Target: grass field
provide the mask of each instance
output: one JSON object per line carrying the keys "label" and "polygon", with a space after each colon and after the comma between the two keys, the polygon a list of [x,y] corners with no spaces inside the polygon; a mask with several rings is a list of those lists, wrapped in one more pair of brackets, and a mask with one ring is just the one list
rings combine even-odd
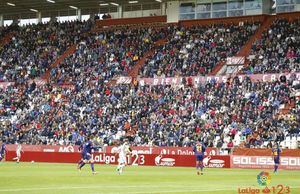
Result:
{"label": "grass field", "polygon": [[[82,172],[77,172],[75,164],[60,164],[38,163],[22,163],[18,164],[9,162],[4,162],[0,164],[0,193],[35,193],[48,194],[65,193],[69,194],[106,193],[116,194],[117,193],[127,194],[158,193],[206,193],[229,194],[238,193],[238,188],[259,188],[256,177],[262,170],[228,169],[205,169],[205,174],[202,176],[197,176],[194,168],[156,167],[128,166],[122,175],[116,175],[115,166],[107,165],[95,165],[98,175],[92,175],[89,166],[84,167]],[[271,173],[271,183],[270,187],[281,184],[291,187],[291,193],[300,194],[300,171],[282,171],[276,174]]]}

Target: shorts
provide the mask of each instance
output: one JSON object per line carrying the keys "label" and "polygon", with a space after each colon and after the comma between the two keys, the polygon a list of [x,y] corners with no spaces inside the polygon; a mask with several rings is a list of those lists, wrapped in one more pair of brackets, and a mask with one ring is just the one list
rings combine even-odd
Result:
{"label": "shorts", "polygon": [[21,156],[21,152],[16,152],[17,157],[20,158]]}
{"label": "shorts", "polygon": [[4,153],[0,153],[0,160],[4,159]]}
{"label": "shorts", "polygon": [[86,160],[91,160],[91,155],[85,154],[83,154],[83,159]]}
{"label": "shorts", "polygon": [[125,163],[126,165],[126,156],[119,156],[118,161],[120,163]]}
{"label": "shorts", "polygon": [[274,159],[274,163],[276,164],[280,164],[280,159],[281,158],[277,157],[275,158]]}
{"label": "shorts", "polygon": [[201,161],[202,163],[203,159],[203,155],[196,155],[196,161]]}

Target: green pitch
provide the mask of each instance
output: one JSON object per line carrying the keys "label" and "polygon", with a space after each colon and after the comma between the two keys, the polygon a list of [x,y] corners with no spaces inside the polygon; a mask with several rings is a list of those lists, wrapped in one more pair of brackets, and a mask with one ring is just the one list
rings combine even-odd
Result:
{"label": "green pitch", "polygon": [[[77,172],[75,164],[60,164],[38,163],[17,163],[4,162],[0,164],[0,194],[21,193],[55,194],[58,193],[77,194],[98,193],[113,194],[120,193],[124,194],[163,193],[173,193],[177,194],[182,193],[206,193],[229,194],[238,193],[238,188],[257,188],[261,189],[263,187],[259,187],[256,179],[261,170],[229,169],[205,169],[205,174],[202,176],[197,176],[194,168],[156,167],[128,166],[122,175],[116,175],[115,166],[107,165],[95,165],[98,175],[92,175],[89,165],[85,166],[81,172]],[[281,184],[291,187],[291,193],[300,194],[300,171],[281,171],[275,175],[271,172],[271,183],[270,187]]]}

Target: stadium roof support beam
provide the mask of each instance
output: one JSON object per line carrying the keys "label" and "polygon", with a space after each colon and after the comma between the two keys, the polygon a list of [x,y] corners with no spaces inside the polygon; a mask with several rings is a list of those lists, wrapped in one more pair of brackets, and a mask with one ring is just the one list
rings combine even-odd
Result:
{"label": "stadium roof support beam", "polygon": [[120,5],[118,7],[118,16],[119,18],[123,18],[123,7],[124,6]]}
{"label": "stadium roof support beam", "polygon": [[161,2],[161,15],[166,15],[166,2]]}
{"label": "stadium roof support beam", "polygon": [[4,26],[4,18],[3,14],[0,14],[0,27]]}
{"label": "stadium roof support beam", "polygon": [[77,19],[80,21],[82,21],[82,18],[81,9],[77,9],[76,11]]}
{"label": "stadium roof support beam", "polygon": [[179,20],[179,9],[180,5],[179,1],[168,1],[166,12],[167,18],[167,23],[177,23]]}
{"label": "stadium roof support beam", "polygon": [[42,15],[41,11],[40,11],[36,13],[37,21],[38,23],[42,23]]}

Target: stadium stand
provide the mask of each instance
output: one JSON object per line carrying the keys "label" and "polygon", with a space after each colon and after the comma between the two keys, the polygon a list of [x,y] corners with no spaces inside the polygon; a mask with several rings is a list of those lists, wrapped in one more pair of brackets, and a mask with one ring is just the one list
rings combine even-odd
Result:
{"label": "stadium stand", "polygon": [[300,46],[299,34],[300,28],[300,19],[297,18],[291,21],[287,19],[275,19],[269,29],[262,33],[262,37],[253,44],[252,49],[250,55],[250,65],[243,69],[243,73],[251,74],[252,73],[275,73],[296,72],[300,72]]}
{"label": "stadium stand", "polygon": [[65,82],[75,84],[77,79],[81,79],[84,77],[89,77],[89,79],[99,79],[108,80],[117,75],[128,75],[128,73],[140,58],[143,57],[144,53],[152,49],[155,42],[166,37],[170,29],[165,26],[157,26],[152,28],[140,26],[131,27],[121,26],[121,27],[104,30],[92,34],[88,37],[80,42],[77,46],[76,52],[72,55],[66,58],[58,67],[51,70],[51,80],[55,80],[56,83],[63,83]]}
{"label": "stadium stand", "polygon": [[10,27],[0,27],[0,40],[9,32],[8,28]]}
{"label": "stadium stand", "polygon": [[[180,86],[149,86],[140,84],[136,81],[127,85],[118,85],[108,84],[111,79],[120,76],[126,76],[147,58],[139,72],[142,77],[169,76],[189,76],[209,74],[216,65],[227,57],[236,55],[260,27],[261,21],[253,22],[231,23],[207,25],[168,25],[155,23],[144,25],[121,25],[108,28],[94,28],[92,22],[53,23],[22,27],[18,30],[9,43],[4,45],[0,52],[1,68],[1,81],[15,81],[13,83],[1,88],[0,103],[1,137],[11,143],[18,141],[30,144],[50,144],[54,145],[79,144],[90,134],[95,134],[99,143],[111,145],[114,140],[127,137],[136,145],[177,146],[188,146],[200,138],[206,145],[221,148],[230,148],[235,146],[254,147],[266,147],[269,141],[276,141],[287,147],[294,147],[300,132],[298,77],[292,76],[270,82],[258,82],[249,78],[240,81],[238,77],[230,78],[225,83],[219,83],[214,80],[196,85],[190,84],[187,77]],[[267,52],[273,46],[281,45],[282,40],[273,40],[278,33],[299,36],[297,29],[300,20],[289,21],[277,18],[269,30],[263,34],[262,39],[255,42],[252,52],[256,55]],[[279,68],[275,72],[295,72],[299,70],[299,42],[297,38],[293,49],[285,47],[289,60],[293,59],[293,65],[285,69]],[[257,62],[252,73],[274,72],[270,65],[264,70]],[[263,55],[269,60],[280,61],[287,57],[279,54],[280,47],[276,48],[279,55]],[[33,78],[46,78],[50,80],[37,81]],[[52,41],[47,40],[48,35],[52,37]],[[32,32],[35,32],[41,36],[34,36]],[[267,42],[272,45],[264,47]],[[163,42],[160,46],[156,42]],[[282,113],[283,108],[287,112]]]}
{"label": "stadium stand", "polygon": [[23,82],[42,75],[56,59],[59,56],[72,44],[80,40],[80,34],[91,29],[93,23],[89,22],[84,22],[66,22],[65,23],[51,22],[47,24],[29,25],[23,27],[19,27],[15,32],[9,43],[4,45],[0,52],[0,61],[1,65],[0,78],[1,81],[14,81]]}
{"label": "stadium stand", "polygon": [[259,22],[250,22],[239,25],[231,24],[227,25],[221,24],[210,25],[206,26],[200,25],[188,27],[178,27],[174,29],[166,44],[161,46],[155,50],[155,55],[150,57],[140,71],[140,76],[145,77],[166,76],[164,77],[185,76],[208,75],[218,62],[236,54],[245,43],[251,35],[253,35],[258,28],[260,24]]}
{"label": "stadium stand", "polygon": [[39,87],[35,84],[10,86],[2,92],[1,115],[5,122],[6,127],[1,132],[2,136],[7,137],[11,144],[17,140],[31,144],[80,144],[88,134],[94,133],[100,142],[110,144],[116,139],[127,137],[137,145],[178,146],[187,146],[200,137],[208,146],[217,146],[225,148],[231,140],[234,146],[242,144],[247,147],[261,147],[266,142],[272,140],[282,142],[286,134],[299,135],[299,108],[286,118],[276,116],[281,106],[290,100],[292,81],[282,82],[278,80],[272,83],[256,82],[246,79],[241,82],[237,77],[224,83],[208,82],[195,88],[183,83],[180,87],[160,86],[119,85],[108,87],[97,81],[93,82],[82,81],[74,87],[66,87],[52,86],[48,84]]}

